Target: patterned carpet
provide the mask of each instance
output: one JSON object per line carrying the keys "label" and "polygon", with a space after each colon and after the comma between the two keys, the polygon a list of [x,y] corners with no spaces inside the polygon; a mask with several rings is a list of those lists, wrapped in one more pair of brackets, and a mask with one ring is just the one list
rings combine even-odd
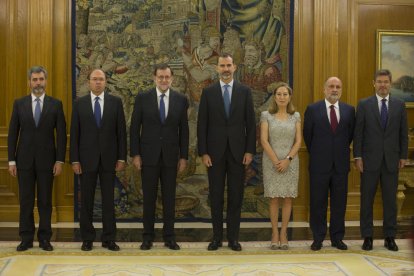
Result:
{"label": "patterned carpet", "polygon": [[329,242],[325,242],[322,251],[314,252],[309,249],[311,241],[294,241],[290,243],[290,249],[286,251],[278,250],[270,250],[268,242],[243,242],[243,252],[234,252],[227,248],[226,244],[216,252],[210,252],[206,250],[207,243],[180,243],[182,250],[178,251],[172,251],[164,247],[162,243],[156,243],[151,251],[140,251],[138,243],[118,243],[121,247],[121,251],[114,253],[102,248],[99,243],[94,243],[94,250],[90,252],[83,252],[79,249],[81,243],[54,242],[55,251],[51,252],[46,252],[39,249],[36,242],[34,248],[20,254],[14,250],[19,242],[0,242],[0,275],[58,275],[62,276],[73,275],[171,275],[176,276],[201,275],[205,276],[216,275],[314,275],[414,275],[414,256],[407,240],[397,240],[401,251],[391,252],[384,248],[381,240],[375,240],[373,251],[367,252],[360,249],[361,241],[346,241],[349,247],[348,251],[341,251],[331,247]]}

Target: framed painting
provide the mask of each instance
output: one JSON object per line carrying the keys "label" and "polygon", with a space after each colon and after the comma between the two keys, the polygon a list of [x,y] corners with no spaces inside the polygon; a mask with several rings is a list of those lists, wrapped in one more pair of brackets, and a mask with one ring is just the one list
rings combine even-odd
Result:
{"label": "framed painting", "polygon": [[377,69],[383,68],[384,69],[388,69],[392,72],[393,78],[391,92],[392,95],[398,97],[406,103],[406,107],[414,108],[414,31],[402,30],[377,30]]}

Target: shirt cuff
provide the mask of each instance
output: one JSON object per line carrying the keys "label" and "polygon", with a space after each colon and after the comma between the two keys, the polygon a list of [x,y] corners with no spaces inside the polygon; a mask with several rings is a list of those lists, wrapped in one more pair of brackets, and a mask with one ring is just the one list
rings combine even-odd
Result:
{"label": "shirt cuff", "polygon": [[8,162],[9,166],[13,166],[14,165],[15,166],[16,165],[16,161],[10,161]]}

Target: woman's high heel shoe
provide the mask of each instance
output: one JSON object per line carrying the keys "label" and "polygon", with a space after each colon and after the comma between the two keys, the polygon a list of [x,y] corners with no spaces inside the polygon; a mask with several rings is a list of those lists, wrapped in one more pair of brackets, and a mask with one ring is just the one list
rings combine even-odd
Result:
{"label": "woman's high heel shoe", "polygon": [[[272,250],[276,250],[280,248],[279,233],[278,233],[274,235],[272,233],[272,238],[270,246],[271,251]],[[277,239],[275,242],[273,238],[276,237]]]}
{"label": "woman's high heel shoe", "polygon": [[288,250],[289,248],[288,240],[287,236],[285,236],[286,240],[286,243],[282,243],[281,241],[280,249],[283,250]]}
{"label": "woman's high heel shoe", "polygon": [[271,242],[270,247],[271,250],[278,250],[280,247],[280,243],[278,242]]}
{"label": "woman's high heel shoe", "polygon": [[283,250],[288,250],[289,248],[289,247],[288,243],[284,244],[281,244],[280,249]]}

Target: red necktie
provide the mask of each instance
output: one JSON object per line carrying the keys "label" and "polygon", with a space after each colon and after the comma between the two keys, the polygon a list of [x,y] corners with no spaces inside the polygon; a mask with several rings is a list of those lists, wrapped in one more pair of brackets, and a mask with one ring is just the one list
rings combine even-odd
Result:
{"label": "red necktie", "polygon": [[334,105],[331,105],[330,108],[331,109],[330,112],[330,122],[332,131],[335,133],[337,126],[338,126],[338,122],[336,114]]}

